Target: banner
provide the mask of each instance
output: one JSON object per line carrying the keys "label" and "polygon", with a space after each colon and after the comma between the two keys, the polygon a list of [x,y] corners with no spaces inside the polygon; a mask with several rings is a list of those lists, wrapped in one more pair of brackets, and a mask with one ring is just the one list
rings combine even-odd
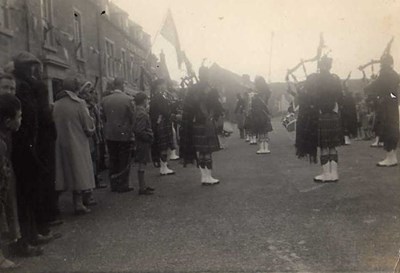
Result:
{"label": "banner", "polygon": [[180,69],[183,61],[182,58],[180,44],[177,29],[174,20],[172,16],[172,13],[170,9],[168,9],[167,15],[163,25],[161,29],[160,34],[169,42],[175,47],[176,50],[178,65]]}

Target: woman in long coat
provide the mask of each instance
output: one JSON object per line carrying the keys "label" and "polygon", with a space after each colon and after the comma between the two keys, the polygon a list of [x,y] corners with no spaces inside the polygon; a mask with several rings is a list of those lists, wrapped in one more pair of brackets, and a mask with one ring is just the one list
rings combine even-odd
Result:
{"label": "woman in long coat", "polygon": [[54,107],[54,118],[57,130],[56,155],[56,189],[59,191],[73,191],[74,208],[76,214],[83,214],[91,211],[83,205],[82,193],[95,188],[95,182],[93,168],[90,151],[89,138],[95,130],[94,122],[90,115],[87,107],[85,101],[79,98],[76,93],[79,87],[78,83],[76,79],[66,79],[64,82],[64,91],[60,92]]}

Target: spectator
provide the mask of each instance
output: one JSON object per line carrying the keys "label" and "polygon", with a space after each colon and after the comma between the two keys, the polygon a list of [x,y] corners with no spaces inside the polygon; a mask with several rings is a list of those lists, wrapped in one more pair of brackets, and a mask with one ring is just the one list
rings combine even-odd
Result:
{"label": "spectator", "polygon": [[151,149],[151,144],[153,141],[154,136],[151,127],[150,119],[147,110],[148,99],[146,93],[140,92],[135,96],[136,112],[136,116],[134,129],[135,135],[136,145],[136,149],[135,162],[138,163],[138,171],[139,191],[139,195],[149,195],[153,194],[154,189],[150,187],[146,187],[145,178],[145,170],[146,164],[151,161],[150,155]]}
{"label": "spectator", "polygon": [[84,100],[78,98],[77,93],[79,89],[79,85],[76,78],[66,78],[63,84],[63,90],[58,94],[54,108],[54,118],[58,133],[56,147],[56,188],[60,191],[73,191],[73,199],[75,214],[78,215],[89,213],[90,209],[83,204],[83,192],[92,190],[95,186],[93,167],[90,153],[89,138],[95,130],[93,119],[90,116],[88,109]]}
{"label": "spectator", "polygon": [[[38,220],[39,200],[42,200],[44,196],[43,190],[45,187],[42,180],[42,174],[46,171],[48,167],[40,154],[41,149],[40,147],[43,143],[42,137],[46,135],[45,128],[40,120],[43,116],[43,94],[45,94],[41,80],[41,63],[36,57],[27,52],[21,52],[13,58],[15,68],[14,73],[16,80],[16,96],[20,99],[23,118],[19,132],[14,133],[12,137],[12,163],[15,171],[17,194],[19,219],[21,230],[21,238],[15,246],[16,254],[22,256],[37,256],[42,254],[44,250],[39,247],[32,247],[32,245],[44,244],[53,239],[52,234],[40,235],[38,229]],[[40,232],[48,231],[48,227],[39,218]]]}
{"label": "spectator", "polygon": [[131,150],[133,139],[134,107],[133,99],[124,92],[124,80],[118,77],[114,82],[114,86],[115,90],[109,95],[104,98],[101,104],[103,113],[104,125],[104,132],[109,154],[109,171],[111,191],[121,193],[128,192],[132,190],[129,186],[129,176],[130,168]]}
{"label": "spectator", "polygon": [[9,94],[0,95],[0,269],[10,269],[18,267],[15,263],[5,258],[1,249],[6,245],[8,239],[10,241],[15,241],[20,238],[20,230],[18,222],[17,205],[14,174],[10,158],[10,136],[11,132],[18,131],[21,124],[21,118],[22,114],[20,101],[13,95]]}
{"label": "spectator", "polygon": [[97,95],[93,85],[91,82],[87,81],[80,87],[79,96],[81,98],[85,101],[88,107],[90,115],[94,119],[95,125],[95,131],[93,135],[89,139],[91,154],[95,177],[96,188],[105,188],[108,186],[102,182],[100,175],[100,146],[103,141],[103,126],[100,112],[100,108],[97,102]]}
{"label": "spectator", "polygon": [[16,89],[16,85],[14,76],[11,74],[4,74],[0,73],[0,95],[8,93],[9,94],[15,94]]}

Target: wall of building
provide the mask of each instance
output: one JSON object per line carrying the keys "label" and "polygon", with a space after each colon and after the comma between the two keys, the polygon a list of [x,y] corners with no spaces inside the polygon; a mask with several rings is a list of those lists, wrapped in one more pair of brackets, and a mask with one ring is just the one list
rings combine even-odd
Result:
{"label": "wall of building", "polygon": [[[137,90],[139,85],[141,65],[149,69],[146,59],[151,52],[151,40],[150,35],[144,33],[141,27],[128,18],[128,13],[106,0],[0,0],[1,7],[2,1],[7,2],[7,9],[9,21],[9,29],[0,26],[0,66],[4,66],[11,61],[12,56],[23,50],[31,52],[39,58],[43,64],[44,78],[48,85],[50,93],[50,100],[52,100],[60,87],[61,80],[68,75],[77,73],[82,78],[97,83],[97,89],[100,96],[106,88],[106,82],[112,80],[116,77],[124,77],[126,81],[128,90]],[[114,55],[113,59],[107,58],[105,44],[106,38],[114,44]],[[112,62],[115,67],[115,73],[109,74],[106,67],[107,62]],[[46,18],[45,4],[50,4],[50,17]],[[127,58],[123,64],[122,55],[124,50]],[[77,31],[76,22],[80,21],[81,29]],[[82,38],[82,43],[78,43],[77,32]],[[123,73],[123,67],[126,67],[126,74]]]}

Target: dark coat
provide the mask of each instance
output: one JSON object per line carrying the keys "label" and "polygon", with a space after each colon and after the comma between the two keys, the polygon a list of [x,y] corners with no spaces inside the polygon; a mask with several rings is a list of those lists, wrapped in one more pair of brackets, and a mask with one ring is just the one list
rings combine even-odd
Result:
{"label": "dark coat", "polygon": [[352,137],[356,137],[357,135],[357,127],[358,129],[357,120],[357,116],[356,103],[354,98],[351,93],[348,93],[344,95],[343,100],[341,107],[341,114],[342,124],[344,132],[344,136],[345,135]]}
{"label": "dark coat", "polygon": [[151,149],[151,145],[154,139],[152,128],[149,115],[143,107],[137,107],[136,111],[135,118],[134,130],[136,143],[135,162],[144,164],[149,163],[151,159],[150,155]]}
{"label": "dark coat", "polygon": [[[30,195],[37,186],[40,172],[46,170],[46,165],[40,160],[40,152],[43,141],[39,139],[40,115],[39,93],[43,90],[38,89],[39,85],[32,80],[26,79],[22,76],[17,75],[16,84],[16,95],[21,102],[22,116],[23,117],[19,131],[13,134],[12,148],[12,162],[16,175],[18,188],[22,191],[24,195]],[[40,135],[42,138],[45,134],[41,133]]]}
{"label": "dark coat", "polygon": [[[154,141],[152,145],[152,154],[154,162],[159,162],[161,152],[166,150],[175,148],[173,144],[173,135],[171,115],[172,113],[172,108],[169,100],[165,98],[162,94],[157,92],[152,97],[150,103],[150,117],[152,128],[154,135]],[[159,121],[159,116],[161,118]]]}
{"label": "dark coat", "polygon": [[[20,239],[20,232],[18,219],[17,206],[17,202],[15,188],[15,178],[10,159],[10,137],[8,134],[4,134],[0,131],[0,235],[6,233],[10,239]],[[0,236],[0,246],[2,239]]]}
{"label": "dark coat", "polygon": [[392,150],[396,148],[399,140],[399,120],[398,91],[400,80],[399,75],[391,68],[387,68],[381,70],[377,79],[369,84],[365,89],[366,92],[370,94],[375,94],[379,97],[377,111],[379,115],[380,128],[379,129],[380,133],[379,137],[384,144],[386,150]]}
{"label": "dark coat", "polygon": [[101,106],[103,112],[104,124],[104,135],[106,140],[127,142],[132,141],[133,137],[134,108],[133,98],[129,96],[121,91],[115,90],[109,95],[103,98]]}
{"label": "dark coat", "polygon": [[[332,114],[335,107],[336,103],[340,104],[342,100],[342,87],[339,77],[333,74],[324,74],[316,73],[308,76],[305,83],[304,88],[298,95],[299,107],[299,111],[296,129],[296,141],[295,145],[296,149],[296,154],[299,158],[308,157],[310,162],[317,163],[317,155],[318,145],[322,142],[319,136],[321,134],[320,119],[323,114]],[[331,123],[335,126],[334,131],[335,134],[334,139],[336,140],[340,138],[340,125],[336,120]],[[324,121],[324,127],[328,126]]]}
{"label": "dark coat", "polygon": [[254,96],[252,100],[250,113],[251,117],[251,131],[255,134],[259,135],[260,134],[266,134],[272,131],[273,129],[271,123],[269,110],[267,106],[267,102],[263,101],[259,94],[258,94]]}
{"label": "dark coat", "polygon": [[182,121],[182,131],[180,147],[180,155],[184,161],[184,165],[193,163],[196,158],[196,151],[204,153],[210,153],[219,149],[219,143],[216,131],[215,121],[223,114],[223,108],[219,101],[215,97],[215,92],[210,92],[206,93],[205,90],[211,87],[207,84],[200,82],[189,89],[184,101]]}

